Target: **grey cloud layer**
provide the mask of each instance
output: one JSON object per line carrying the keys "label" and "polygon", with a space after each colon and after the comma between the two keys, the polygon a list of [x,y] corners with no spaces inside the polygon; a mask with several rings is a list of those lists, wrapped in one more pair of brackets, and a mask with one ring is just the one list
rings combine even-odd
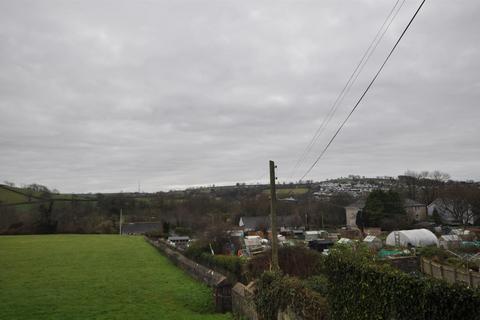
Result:
{"label": "grey cloud layer", "polygon": [[[278,160],[280,179],[288,179],[291,168],[308,142],[395,1],[331,1],[122,1],[0,1],[0,179],[26,183],[38,182],[69,192],[135,190],[139,180],[148,191],[180,186],[257,180],[264,175],[269,158]],[[480,179],[479,144],[480,41],[479,3],[473,0],[458,2],[441,0],[428,2],[376,84],[330,150],[308,178],[321,179],[352,173],[369,175],[398,174],[407,169],[441,169],[458,178]],[[419,2],[408,0],[397,19],[314,151],[318,153],[359,94]],[[299,179],[300,170],[292,178]]]}

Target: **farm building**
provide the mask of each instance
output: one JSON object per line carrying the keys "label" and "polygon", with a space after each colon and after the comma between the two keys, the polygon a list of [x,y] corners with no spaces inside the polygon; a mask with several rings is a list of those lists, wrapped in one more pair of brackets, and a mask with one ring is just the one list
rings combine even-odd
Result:
{"label": "farm building", "polygon": [[415,201],[410,199],[405,199],[404,202],[404,208],[407,215],[410,221],[422,221],[426,220],[427,216],[427,206],[424,204]]}
{"label": "farm building", "polygon": [[377,237],[372,235],[369,235],[365,237],[363,241],[369,248],[378,250],[382,248],[383,244],[381,239]]}
{"label": "farm building", "polygon": [[457,235],[452,235],[442,235],[439,239],[439,246],[445,249],[457,248],[461,246],[462,244],[462,239]]}
{"label": "farm building", "polygon": [[347,227],[351,228],[355,228],[357,227],[356,220],[357,213],[364,208],[365,204],[365,200],[359,200],[354,203],[346,207],[345,206],[346,217],[346,221]]}
{"label": "farm building", "polygon": [[416,229],[412,230],[406,230],[394,231],[390,233],[387,237],[386,242],[387,245],[391,246],[410,247],[410,246],[417,247],[421,247],[434,245],[438,246],[438,240],[436,236],[430,231],[426,229]]}

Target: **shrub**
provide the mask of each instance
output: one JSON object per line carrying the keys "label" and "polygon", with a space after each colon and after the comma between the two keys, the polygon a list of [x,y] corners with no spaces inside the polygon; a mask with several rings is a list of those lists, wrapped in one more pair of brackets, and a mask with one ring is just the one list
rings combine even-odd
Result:
{"label": "shrub", "polygon": [[243,279],[243,265],[245,264],[245,260],[242,258],[237,256],[221,255],[212,255],[208,245],[204,243],[200,242],[194,242],[190,247],[186,249],[185,254],[187,257],[198,262],[199,263],[208,267],[224,273],[226,272],[229,273],[236,278],[237,282]]}
{"label": "shrub", "polygon": [[433,246],[429,246],[427,247],[419,248],[417,252],[420,255],[426,258],[427,258],[438,261],[442,261],[446,259],[451,255],[446,251],[444,249]]}
{"label": "shrub", "polygon": [[[279,265],[284,274],[291,276],[296,276],[302,278],[306,278],[323,272],[323,264],[324,256],[316,251],[307,249],[308,248],[297,246],[287,247],[279,248],[278,254],[279,258]],[[263,254],[253,257],[248,263],[247,268],[250,276],[254,278],[259,278],[264,271],[270,270],[271,262],[271,251],[268,251]]]}
{"label": "shrub", "polygon": [[196,241],[196,242],[191,243],[189,247],[185,250],[184,254],[189,258],[197,261],[200,262],[201,257],[203,253],[209,253],[210,251],[208,244],[204,243],[200,241]]}
{"label": "shrub", "polygon": [[323,296],[327,296],[328,292],[329,283],[328,278],[324,275],[318,275],[316,276],[312,276],[304,280],[304,285],[308,288],[312,290],[317,292]]}
{"label": "shrub", "polygon": [[255,295],[255,301],[258,314],[260,319],[265,320],[273,320],[277,319],[278,312],[289,309],[297,315],[306,320],[314,319],[317,320],[327,319],[329,314],[328,304],[325,298],[318,293],[306,288],[299,279],[290,277],[283,277],[280,273],[265,272],[260,278],[257,284],[257,289]]}
{"label": "shrub", "polygon": [[332,317],[336,319],[422,319],[480,319],[480,294],[478,290],[474,290],[458,284],[452,285],[439,280],[423,277],[412,276],[398,271],[387,265],[381,266],[356,260],[349,256],[332,251],[326,260],[327,272],[330,285],[328,291]]}
{"label": "shrub", "polygon": [[244,263],[244,259],[240,257],[236,256],[220,255],[212,255],[209,253],[201,253],[201,261],[205,262],[209,267],[214,268],[218,268],[226,271],[234,275],[238,279],[240,279],[242,275],[242,267]]}

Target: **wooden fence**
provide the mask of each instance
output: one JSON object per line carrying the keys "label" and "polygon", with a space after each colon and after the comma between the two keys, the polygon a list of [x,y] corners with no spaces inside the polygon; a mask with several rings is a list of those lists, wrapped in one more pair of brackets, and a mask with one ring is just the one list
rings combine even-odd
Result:
{"label": "wooden fence", "polygon": [[424,258],[422,258],[420,264],[422,272],[435,278],[444,280],[451,284],[456,283],[462,283],[468,285],[469,287],[480,288],[480,273],[478,272],[469,271],[465,269],[460,269],[453,267],[440,264]]}

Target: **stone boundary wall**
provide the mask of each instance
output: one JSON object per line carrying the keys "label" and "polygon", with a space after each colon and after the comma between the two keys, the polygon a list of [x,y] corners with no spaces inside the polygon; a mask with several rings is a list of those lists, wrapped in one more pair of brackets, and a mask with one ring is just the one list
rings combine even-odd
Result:
{"label": "stone boundary wall", "polygon": [[[254,284],[253,282],[246,286],[238,281],[234,286],[228,278],[217,272],[187,258],[179,252],[172,248],[162,240],[153,240],[146,237],[146,241],[159,250],[177,266],[194,278],[206,284],[214,289],[216,312],[223,312],[232,311],[236,319],[258,320],[258,314],[256,310],[254,298]],[[302,320],[302,318],[296,315],[288,309],[284,312],[279,312],[278,317],[279,320]]]}
{"label": "stone boundary wall", "polygon": [[451,284],[456,283],[462,283],[468,285],[469,287],[480,288],[480,273],[471,271],[468,271],[464,269],[458,269],[454,267],[443,265],[432,261],[428,259],[422,258],[420,264],[422,272],[435,278],[444,280]]}
{"label": "stone boundary wall", "polygon": [[145,240],[160,251],[166,256],[178,267],[186,272],[194,278],[206,284],[210,287],[214,289],[215,304],[217,312],[224,312],[231,311],[232,307],[232,299],[231,295],[232,283],[223,275],[202,265],[187,258],[177,251],[171,248],[163,240],[154,240],[147,238]]}
{"label": "stone boundary wall", "polygon": [[232,289],[232,311],[235,317],[237,318],[249,320],[258,320],[258,316],[255,305],[254,300],[254,294],[253,290],[252,285],[246,286],[239,282],[238,281]]}

